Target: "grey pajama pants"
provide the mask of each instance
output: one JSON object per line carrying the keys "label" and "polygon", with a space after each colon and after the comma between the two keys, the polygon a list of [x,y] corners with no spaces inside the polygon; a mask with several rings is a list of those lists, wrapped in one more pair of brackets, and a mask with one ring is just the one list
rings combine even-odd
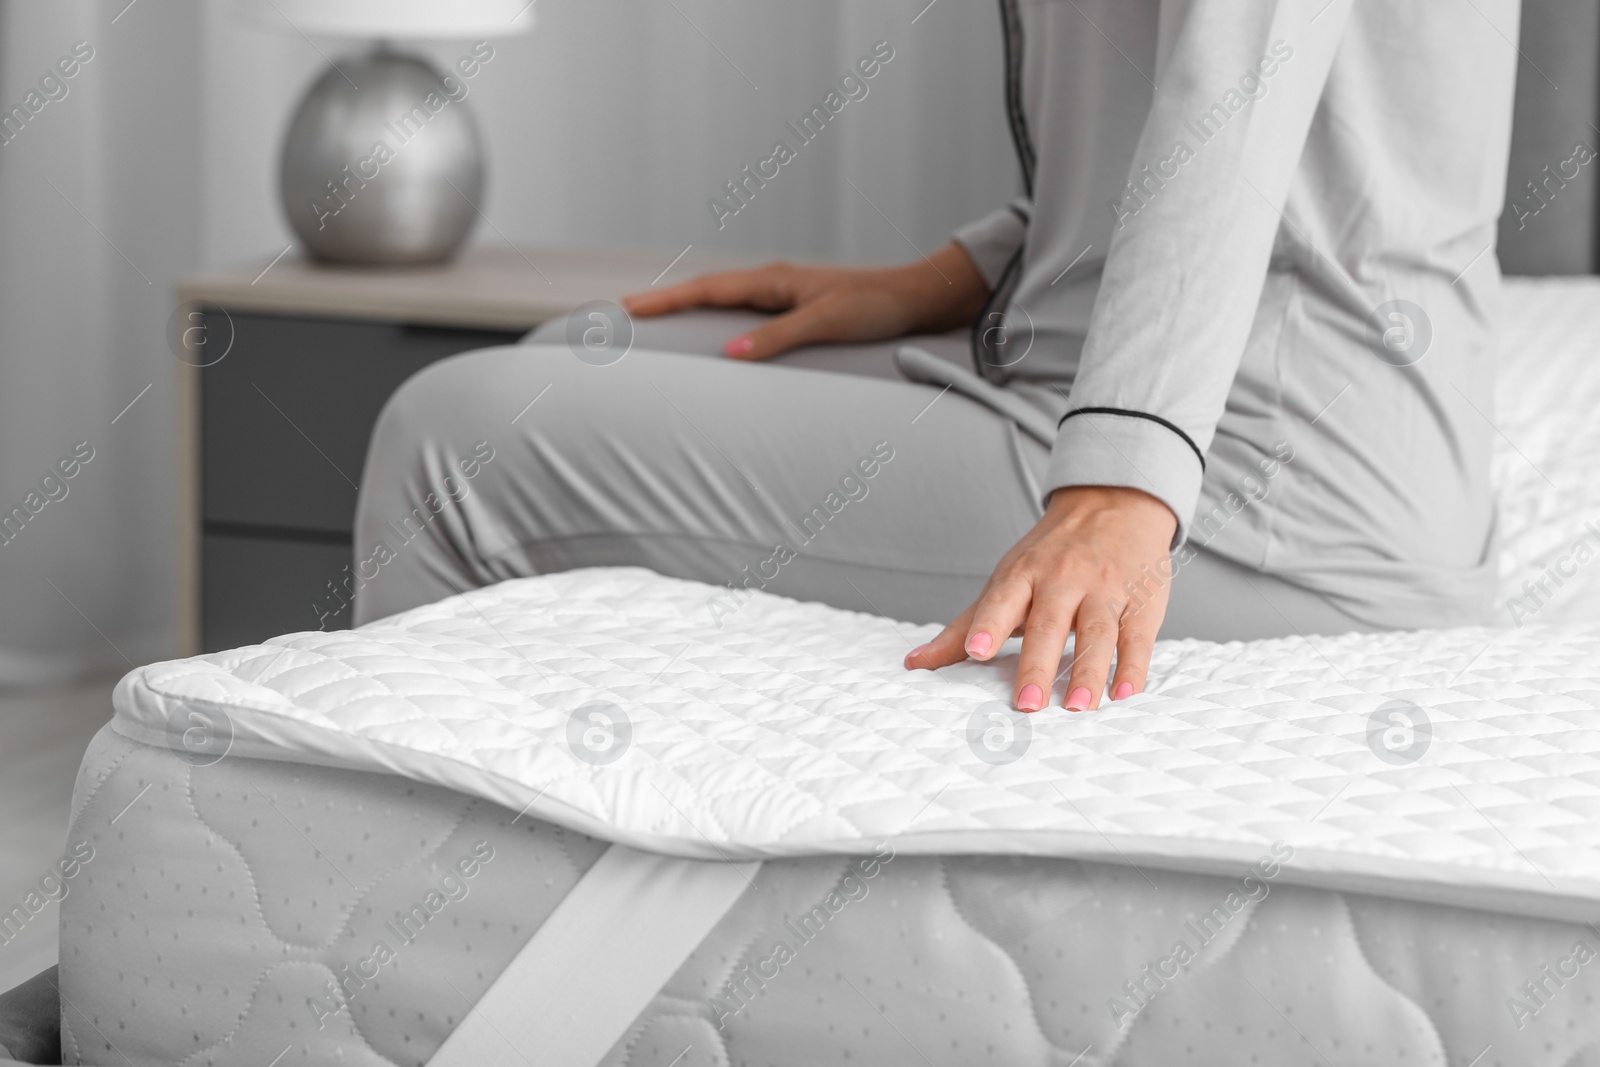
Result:
{"label": "grey pajama pants", "polygon": [[[424,369],[396,392],[377,423],[363,481],[356,524],[359,623],[506,579],[595,565],[642,565],[664,574],[711,583],[704,609],[708,629],[736,610],[745,587],[916,622],[946,622],[976,598],[996,562],[1043,514],[1039,490],[1049,450],[981,397],[901,378],[890,355],[897,344],[816,346],[766,363],[739,363],[712,354],[758,317],[752,313],[705,311],[640,322],[631,352],[610,366],[582,362],[565,344],[565,321],[542,326],[524,345],[471,352]],[[1309,591],[1202,550],[1175,573],[1163,636],[1225,640],[1371,629]],[[967,362],[965,337],[914,338],[915,343],[959,368]]]}

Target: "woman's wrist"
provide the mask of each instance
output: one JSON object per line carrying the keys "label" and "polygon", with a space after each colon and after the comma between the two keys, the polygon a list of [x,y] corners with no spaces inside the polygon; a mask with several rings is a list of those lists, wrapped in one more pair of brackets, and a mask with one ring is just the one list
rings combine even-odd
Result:
{"label": "woman's wrist", "polygon": [[982,310],[990,294],[989,286],[969,256],[959,244],[952,241],[920,260],[888,269],[890,284],[903,294],[910,317],[906,333],[940,333],[970,324]]}
{"label": "woman's wrist", "polygon": [[1177,519],[1171,509],[1160,499],[1142,490],[1127,487],[1105,486],[1067,486],[1053,490],[1046,505],[1045,518],[1068,523],[1081,522],[1085,516],[1114,511],[1120,511],[1137,518],[1138,523],[1159,534],[1160,545],[1169,545],[1176,531]]}

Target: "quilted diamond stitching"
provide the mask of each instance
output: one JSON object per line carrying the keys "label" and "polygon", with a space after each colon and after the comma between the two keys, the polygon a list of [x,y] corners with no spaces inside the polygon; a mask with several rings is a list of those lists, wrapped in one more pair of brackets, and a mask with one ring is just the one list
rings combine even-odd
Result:
{"label": "quilted diamond stitching", "polygon": [[[691,856],[794,855],[853,849],[873,840],[935,835],[945,852],[1003,831],[1046,853],[1091,855],[1163,841],[1228,853],[1286,837],[1330,863],[1364,871],[1396,858],[1449,870],[1445,877],[1600,897],[1600,624],[1207,644],[1192,640],[1158,645],[1149,693],[1087,715],[1039,714],[1029,755],[1011,766],[988,766],[965,749],[965,720],[975,707],[1008,696],[1005,666],[966,664],[936,673],[901,671],[905,627],[877,618],[757,593],[722,631],[703,632],[695,612],[708,588],[634,568],[599,568],[502,583],[349,632],[290,635],[261,646],[145,668],[119,694],[119,722],[152,730],[167,707],[220,685],[241,730],[264,721],[301,757],[331,758],[332,739],[364,741],[382,767],[381,750],[401,750],[455,766],[454,787],[463,769],[536,797],[529,813],[570,825],[574,812],[624,839]],[[596,697],[615,701],[633,717],[634,749],[616,766],[589,767],[565,749],[565,716]],[[1367,715],[1396,696],[1419,704],[1433,720],[1433,748],[1414,766],[1385,765],[1366,748]]]}

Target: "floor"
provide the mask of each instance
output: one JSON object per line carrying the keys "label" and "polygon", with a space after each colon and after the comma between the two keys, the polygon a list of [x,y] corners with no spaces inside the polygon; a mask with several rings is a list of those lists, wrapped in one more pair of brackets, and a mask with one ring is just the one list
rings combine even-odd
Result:
{"label": "floor", "polygon": [[[60,856],[70,813],[71,794],[78,765],[91,736],[111,717],[111,692],[119,676],[112,675],[60,689],[9,693],[0,690],[0,913],[9,912]],[[7,990],[55,963],[57,950],[57,907],[53,902],[8,943],[0,943],[0,991]]]}

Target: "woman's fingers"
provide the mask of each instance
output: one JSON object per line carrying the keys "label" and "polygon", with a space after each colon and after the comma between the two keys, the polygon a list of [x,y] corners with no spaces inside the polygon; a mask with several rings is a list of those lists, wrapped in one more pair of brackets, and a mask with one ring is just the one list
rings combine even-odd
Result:
{"label": "woman's fingers", "polygon": [[762,360],[802,345],[840,339],[836,334],[838,325],[837,303],[825,291],[803,281],[803,272],[786,264],[772,264],[761,268],[707,275],[661,290],[632,294],[623,298],[623,305],[630,314],[649,318],[695,307],[745,307],[766,311],[786,312],[725,343],[724,352],[731,357],[746,360]]}
{"label": "woman's fingers", "polygon": [[1033,596],[1032,582],[1025,576],[1012,574],[992,582],[975,604],[964,643],[965,652],[973,659],[990,660],[1009,637],[1020,630],[1027,619]]}
{"label": "woman's fingers", "polygon": [[703,305],[708,302],[708,275],[658,290],[648,290],[626,295],[621,298],[622,305],[629,314],[640,317],[652,317]]}
{"label": "woman's fingers", "polygon": [[975,602],[953,620],[931,641],[912,650],[905,658],[904,665],[909,670],[925,669],[932,670],[959,662],[967,658],[964,646],[971,617],[976,607]]}
{"label": "woman's fingers", "polygon": [[[1070,589],[1050,590],[1002,581],[987,591],[931,641],[913,650],[904,658],[907,669],[937,669],[970,658],[988,660],[1020,625],[1024,639],[1014,686],[1014,705],[1021,711],[1038,711],[1049,703],[1068,636],[1075,634],[1074,653],[1063,703],[1070,710],[1081,711],[1098,707],[1104,695],[1119,700],[1143,690],[1160,617],[1154,612],[1134,612],[1119,621],[1117,599],[1105,597],[1079,599]],[[1114,684],[1107,686],[1113,655],[1118,663]]]}
{"label": "woman's fingers", "polygon": [[1154,643],[1161,621],[1158,613],[1134,608],[1123,615],[1118,630],[1116,672],[1109,693],[1112,700],[1122,700],[1144,690]]}
{"label": "woman's fingers", "polygon": [[793,269],[783,264],[771,264],[760,268],[703,275],[685,282],[658,290],[647,290],[622,297],[623,306],[630,314],[642,317],[652,317],[690,308],[706,306],[729,307],[749,307],[765,310],[784,310],[794,305]]}
{"label": "woman's fingers", "polygon": [[986,660],[992,658],[1003,644],[1021,625],[1026,615],[1029,597],[1026,585],[1013,581],[991,579],[977,600],[953,620],[931,641],[911,651],[904,660],[907,669],[935,669],[971,658]]}
{"label": "woman's fingers", "polygon": [[1071,632],[1074,614],[1079,599],[1068,590],[1036,586],[1025,624],[1021,653],[1014,688],[1014,705],[1019,711],[1033,712],[1045,707],[1049,702],[1065,644]]}
{"label": "woman's fingers", "polygon": [[1113,654],[1118,644],[1120,604],[1091,593],[1077,607],[1075,627],[1076,640],[1064,705],[1068,710],[1081,711],[1097,707],[1106,683]]}
{"label": "woman's fingers", "polygon": [[801,304],[790,311],[772,318],[746,333],[727,342],[724,347],[725,355],[743,360],[762,360],[800,346],[843,339],[838,332],[840,321],[835,302],[827,295]]}

